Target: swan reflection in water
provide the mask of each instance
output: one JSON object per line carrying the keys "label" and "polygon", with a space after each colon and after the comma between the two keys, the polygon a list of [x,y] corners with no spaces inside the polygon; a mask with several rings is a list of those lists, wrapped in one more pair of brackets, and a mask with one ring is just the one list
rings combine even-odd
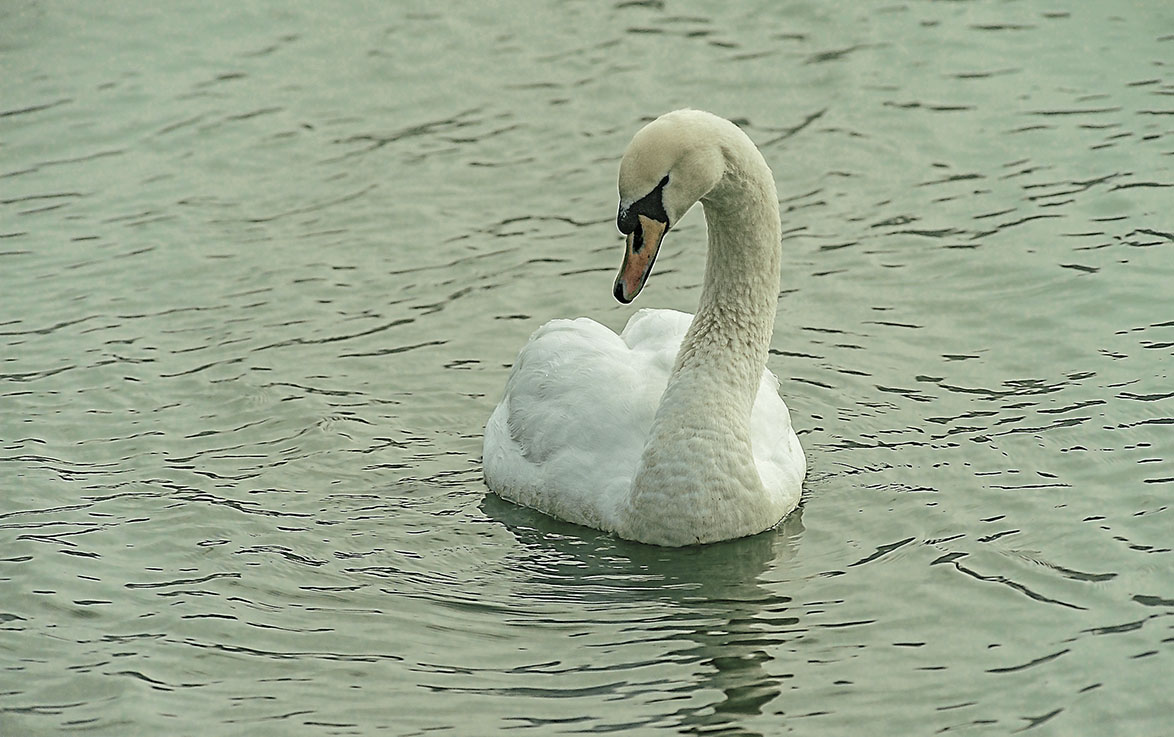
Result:
{"label": "swan reflection in water", "polygon": [[[487,517],[502,522],[517,542],[498,569],[510,571],[518,615],[509,622],[527,646],[542,639],[532,630],[550,628],[562,634],[560,650],[543,652],[547,674],[541,683],[554,697],[591,683],[592,714],[582,718],[605,719],[605,712],[594,707],[600,699],[642,700],[646,708],[625,709],[625,715],[643,714],[646,720],[630,726],[669,726],[716,735],[737,727],[737,734],[753,734],[743,722],[759,714],[784,711],[785,703],[766,708],[782,695],[789,665],[775,657],[789,642],[806,635],[789,597],[777,595],[768,576],[794,557],[803,532],[801,507],[774,530],[729,542],[675,549],[636,544],[559,522],[487,495],[480,507]],[[495,694],[520,697],[519,711],[526,709],[525,697],[535,695],[534,688],[501,688]],[[567,717],[575,716],[575,699],[562,699],[559,710]],[[541,723],[541,718],[518,715],[526,723]],[[591,674],[571,664],[590,663]],[[601,674],[609,683],[600,687]]]}

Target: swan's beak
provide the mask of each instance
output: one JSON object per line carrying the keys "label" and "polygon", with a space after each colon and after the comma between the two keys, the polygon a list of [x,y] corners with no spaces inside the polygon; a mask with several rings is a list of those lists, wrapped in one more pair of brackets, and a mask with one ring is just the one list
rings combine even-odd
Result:
{"label": "swan's beak", "polygon": [[641,291],[651,271],[662,240],[668,228],[667,223],[642,215],[637,215],[638,224],[626,237],[624,256],[620,271],[615,281],[613,293],[618,301],[624,304],[632,302]]}

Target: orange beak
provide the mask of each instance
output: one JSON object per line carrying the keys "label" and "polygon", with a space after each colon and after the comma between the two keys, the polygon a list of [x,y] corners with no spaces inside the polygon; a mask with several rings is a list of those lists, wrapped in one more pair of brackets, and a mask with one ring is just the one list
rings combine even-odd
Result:
{"label": "orange beak", "polygon": [[668,228],[667,223],[642,215],[637,215],[638,227],[634,228],[626,237],[624,256],[620,271],[616,278],[613,293],[618,302],[626,304],[634,300],[645,284],[651,271],[662,240]]}

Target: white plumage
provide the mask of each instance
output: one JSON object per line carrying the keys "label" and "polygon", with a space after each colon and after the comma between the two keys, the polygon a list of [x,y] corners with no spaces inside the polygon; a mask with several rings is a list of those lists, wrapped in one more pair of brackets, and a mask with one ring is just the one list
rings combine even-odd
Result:
{"label": "white plumage", "polygon": [[698,200],[704,206],[710,235],[706,277],[696,318],[673,310],[640,310],[619,335],[591,319],[554,320],[539,328],[520,352],[501,400],[486,426],[483,459],[486,484],[501,497],[560,518],[642,542],[674,546],[711,542],[753,534],[772,527],[797,505],[807,465],[774,376],[765,368],[778,294],[780,225],[773,178],[759,151],[736,126],[709,113],[687,110],[666,114],[641,130],[629,146],[620,167],[620,226],[628,232],[624,264],[614,286],[619,301],[630,302],[645,284],[664,233]]}

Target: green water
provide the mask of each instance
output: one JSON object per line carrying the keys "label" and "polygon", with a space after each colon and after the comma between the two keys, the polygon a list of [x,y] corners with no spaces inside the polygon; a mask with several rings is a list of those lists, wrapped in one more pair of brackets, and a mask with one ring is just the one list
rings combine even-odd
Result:
{"label": "green water", "polygon": [[[1164,2],[665,3],[4,3],[0,17],[0,735],[222,735],[683,733],[712,735],[1163,734],[1172,722],[1174,397],[1174,6]],[[770,361],[809,459],[805,503],[775,532],[706,548],[669,551],[629,544],[519,509],[486,494],[479,468],[482,427],[528,334],[551,317],[588,315],[618,329],[636,307],[695,308],[703,263],[704,223],[694,212],[673,231],[646,290],[631,308],[610,297],[622,244],[615,230],[615,171],[624,145],[646,119],[686,104],[734,118],[761,147],[777,178],[785,227],[780,307]]]}

